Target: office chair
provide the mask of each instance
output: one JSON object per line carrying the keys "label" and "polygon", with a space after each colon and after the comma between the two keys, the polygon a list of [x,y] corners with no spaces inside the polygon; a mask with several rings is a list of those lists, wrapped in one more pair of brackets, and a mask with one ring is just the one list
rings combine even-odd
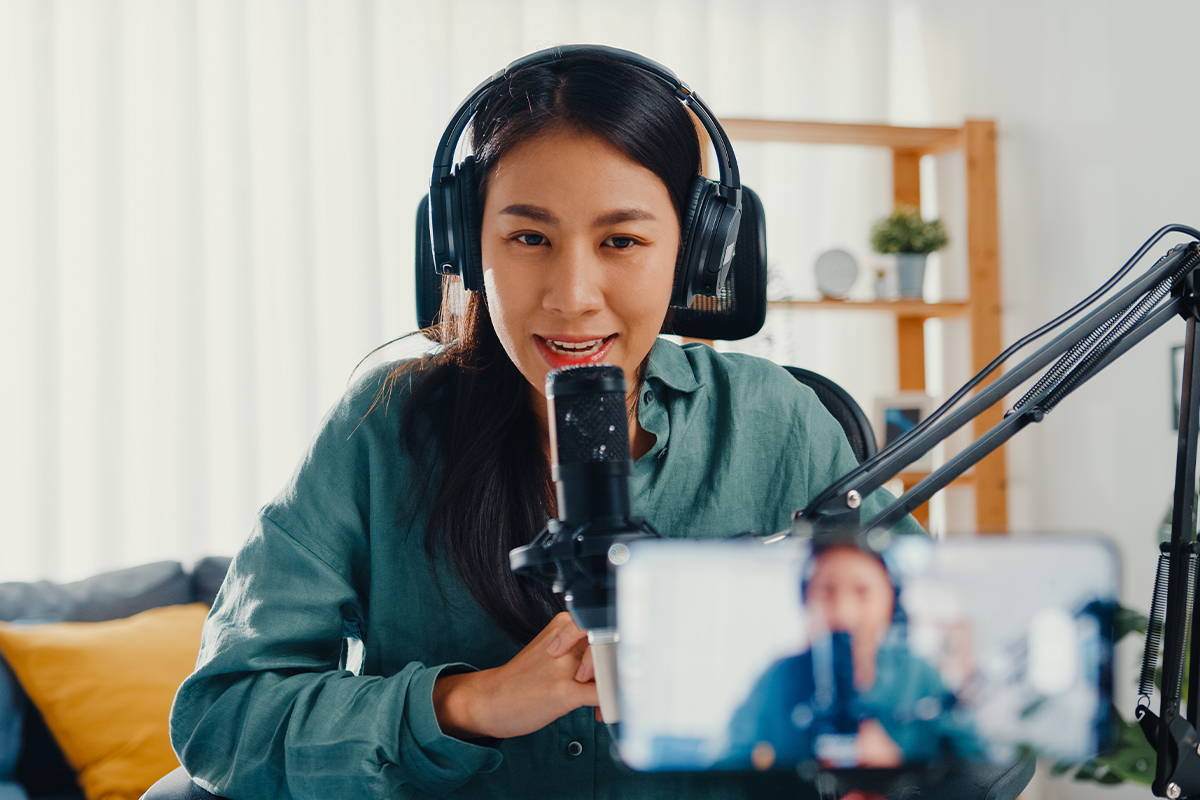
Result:
{"label": "office chair", "polygon": [[212,794],[195,784],[187,773],[184,767],[180,766],[157,781],[139,800],[227,800]]}
{"label": "office chair", "polygon": [[873,430],[866,415],[856,401],[842,387],[823,375],[798,367],[784,366],[785,370],[801,383],[810,387],[823,405],[841,426],[859,464],[876,454],[878,450]]}

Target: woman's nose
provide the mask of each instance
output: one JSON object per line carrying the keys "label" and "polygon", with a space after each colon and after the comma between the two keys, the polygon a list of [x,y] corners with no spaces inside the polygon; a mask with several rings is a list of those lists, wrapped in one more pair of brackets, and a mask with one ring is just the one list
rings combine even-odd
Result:
{"label": "woman's nose", "polygon": [[561,249],[552,266],[552,270],[543,302],[546,309],[571,317],[584,315],[601,309],[604,305],[603,278],[602,269],[588,247],[582,245]]}
{"label": "woman's nose", "polygon": [[824,610],[827,623],[831,630],[837,630],[852,631],[856,626],[860,615],[860,611],[856,603],[850,598],[839,594],[827,600]]}

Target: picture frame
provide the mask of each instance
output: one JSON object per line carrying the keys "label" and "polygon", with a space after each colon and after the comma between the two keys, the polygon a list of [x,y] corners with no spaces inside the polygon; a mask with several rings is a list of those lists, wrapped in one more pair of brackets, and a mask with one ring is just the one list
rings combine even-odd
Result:
{"label": "picture frame", "polygon": [[[932,398],[923,392],[905,392],[894,395],[877,398],[875,402],[875,416],[873,422],[875,426],[879,449],[884,449],[909,430],[927,418],[933,409]],[[905,472],[932,472],[932,450],[905,468]]]}

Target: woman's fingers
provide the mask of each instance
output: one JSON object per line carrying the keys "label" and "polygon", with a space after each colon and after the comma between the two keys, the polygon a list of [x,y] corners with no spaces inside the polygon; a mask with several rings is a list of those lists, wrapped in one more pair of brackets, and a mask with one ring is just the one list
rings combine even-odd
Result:
{"label": "woman's fingers", "polygon": [[579,700],[575,708],[586,706],[592,706],[598,708],[599,704],[598,692],[594,682],[577,683],[575,684],[580,691]]}
{"label": "woman's fingers", "polygon": [[580,664],[575,676],[575,680],[579,682],[586,682],[594,680],[595,674],[593,659],[593,651],[590,646],[585,649]]}
{"label": "woman's fingers", "polygon": [[578,627],[568,612],[560,612],[547,627],[548,632],[552,628],[554,632],[547,650],[550,655],[556,658],[570,651],[582,639],[586,637],[586,632]]}
{"label": "woman's fingers", "polygon": [[561,716],[583,706],[598,706],[598,700],[587,638],[567,613],[555,616],[541,633],[506,664],[465,677],[449,676],[438,680],[444,684],[435,711],[444,729],[463,739],[485,736],[500,738],[524,735],[540,729]]}

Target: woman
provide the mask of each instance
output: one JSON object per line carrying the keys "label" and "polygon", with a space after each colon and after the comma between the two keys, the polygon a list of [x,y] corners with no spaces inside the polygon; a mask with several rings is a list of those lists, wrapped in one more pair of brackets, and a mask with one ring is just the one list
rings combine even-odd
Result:
{"label": "woman", "polygon": [[[172,741],[190,775],[211,791],[235,798],[431,796],[485,797],[734,796],[763,791],[737,777],[634,775],[611,758],[609,734],[595,718],[596,693],[585,638],[547,588],[512,576],[507,552],[528,542],[556,511],[549,466],[543,377],[554,366],[602,361],[623,367],[628,378],[634,507],[666,536],[723,536],[747,529],[771,531],[787,527],[790,513],[855,463],[842,432],[810,393],[770,362],[657,340],[670,303],[691,184],[701,169],[698,139],[689,114],[662,81],[610,54],[586,51],[516,70],[486,94],[471,123],[481,202],[480,243],[484,291],[474,292],[461,319],[440,332],[444,346],[436,355],[369,374],[331,411],[290,483],[261,513],[257,528],[237,557],[209,618],[196,671],[180,689],[172,713]],[[361,669],[337,670],[344,637],[362,641]]]}
{"label": "woman", "polygon": [[773,764],[791,765],[816,760],[829,767],[895,768],[904,765],[921,765],[949,755],[975,761],[987,758],[970,714],[944,684],[936,668],[910,653],[904,640],[904,615],[899,603],[899,587],[882,556],[853,546],[839,544],[815,549],[801,587],[801,599],[809,615],[810,639],[806,650],[773,663],[759,679],[731,721],[729,750],[723,767]]}

